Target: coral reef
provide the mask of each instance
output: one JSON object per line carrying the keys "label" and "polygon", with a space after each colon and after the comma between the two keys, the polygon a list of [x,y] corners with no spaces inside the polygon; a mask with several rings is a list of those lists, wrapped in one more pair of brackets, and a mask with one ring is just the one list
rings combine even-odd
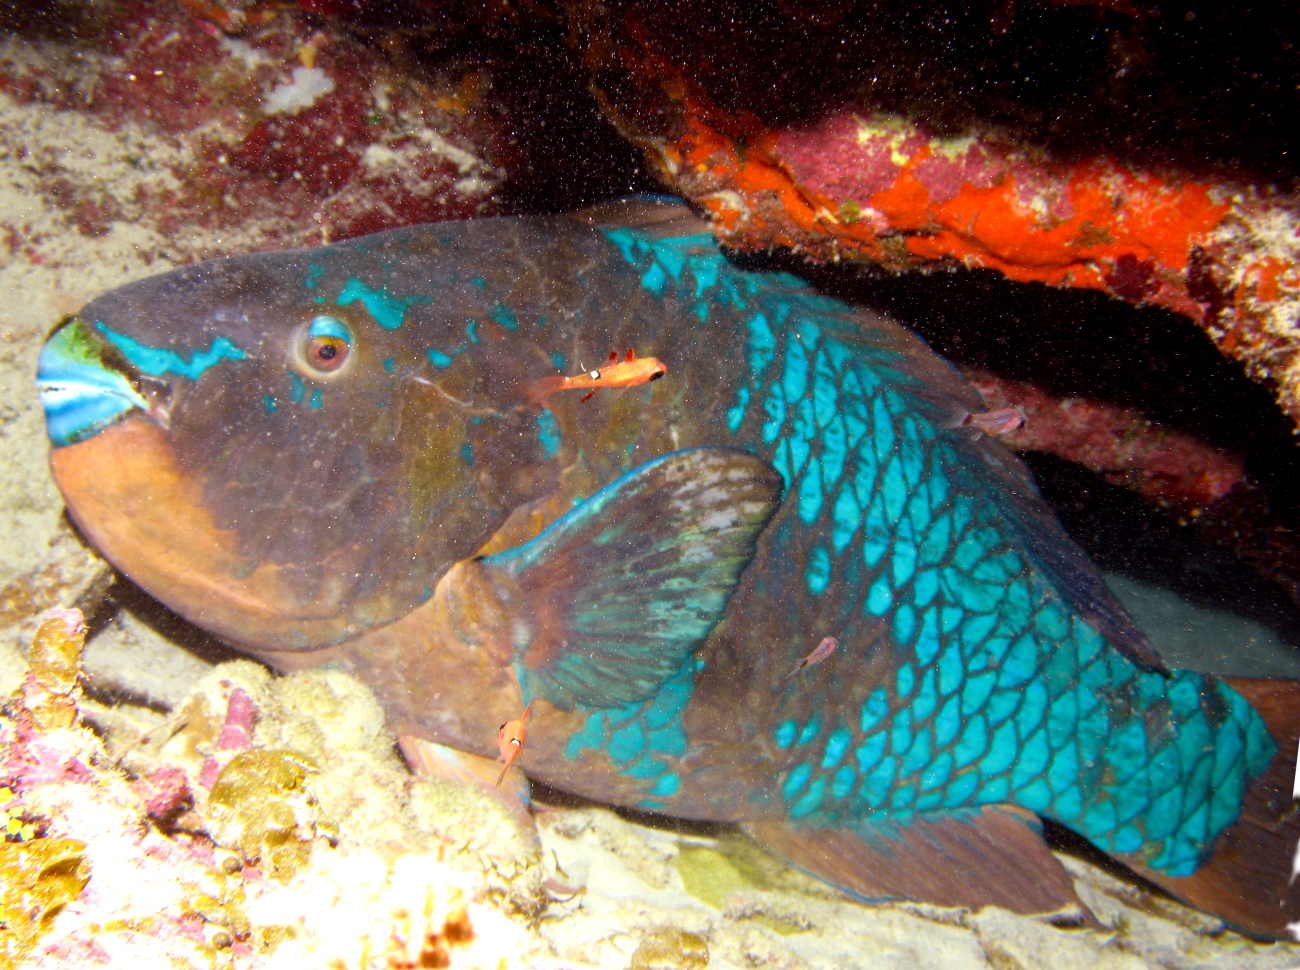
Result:
{"label": "coral reef", "polygon": [[[758,78],[751,63],[725,82],[719,75],[745,57],[743,45],[709,30],[690,40],[685,29],[645,4],[580,6],[575,14],[583,48],[609,111],[641,146],[666,182],[710,214],[721,240],[741,250],[792,247],[820,260],[863,260],[901,271],[956,265],[993,269],[1015,280],[1101,290],[1129,302],[1167,307],[1199,323],[1225,353],[1243,362],[1254,377],[1270,383],[1293,420],[1300,424],[1300,341],[1293,326],[1300,309],[1300,201],[1239,176],[1190,174],[1173,166],[1131,161],[1112,152],[1054,152],[1026,132],[970,118],[927,120],[943,109],[891,110],[861,93],[862,79],[851,73],[838,89],[816,91],[822,110],[814,116],[776,118],[781,89],[799,88],[786,75]],[[776,34],[771,24],[757,24],[745,42],[760,50]],[[805,38],[786,45],[815,57]],[[882,7],[881,19],[897,16],[901,28],[905,15]],[[821,85],[834,85],[835,69],[829,69]]]}
{"label": "coral reef", "polygon": [[[110,130],[135,129],[157,143],[141,145],[129,156],[132,165],[153,178],[127,195],[87,177],[92,157],[72,151],[46,151],[9,139],[4,147],[41,173],[40,191],[62,211],[68,227],[81,235],[102,236],[121,220],[148,218],[181,246],[198,231],[221,231],[224,247],[261,248],[328,241],[409,223],[492,214],[501,174],[494,160],[503,149],[506,133],[486,99],[488,78],[471,68],[415,76],[393,70],[383,52],[349,35],[282,12],[260,16],[237,38],[167,0],[144,0],[123,6],[93,5],[69,16],[70,41],[33,44],[12,36],[0,47],[0,92],[22,104],[43,104]],[[2,242],[10,251],[38,260],[50,238],[21,219],[7,225]]]}
{"label": "coral reef", "polygon": [[[486,868],[431,825],[422,825],[412,802],[434,783],[411,781],[381,729],[382,715],[366,691],[339,674],[309,674],[277,681],[247,661],[214,670],[173,717],[160,724],[108,718],[92,733],[100,711],[79,697],[78,678],[84,627],[77,611],[59,611],[37,630],[22,690],[0,724],[7,817],[22,820],[0,847],[0,966],[180,965],[185,966],[505,967],[518,965],[535,949],[525,929],[501,908],[537,904],[536,859]],[[466,806],[472,815],[486,810],[471,795]]]}

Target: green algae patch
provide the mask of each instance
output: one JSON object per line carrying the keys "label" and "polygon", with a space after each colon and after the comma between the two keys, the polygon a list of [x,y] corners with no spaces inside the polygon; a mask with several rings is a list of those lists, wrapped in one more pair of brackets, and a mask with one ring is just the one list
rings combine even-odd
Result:
{"label": "green algae patch", "polygon": [[[737,891],[749,889],[768,891],[798,889],[802,887],[787,885],[789,880],[781,878],[783,865],[760,851],[748,841],[723,839],[715,848],[699,846],[683,846],[674,862],[689,895],[719,910],[725,909],[726,898]],[[796,921],[765,913],[757,913],[742,917],[784,936],[806,931],[808,927]]]}
{"label": "green algae patch", "polygon": [[753,881],[754,873],[745,874],[727,855],[712,848],[698,847],[688,847],[681,850],[674,862],[688,894],[717,909],[722,909],[725,897],[735,891],[747,888],[764,888],[762,883]]}
{"label": "green algae patch", "polygon": [[11,970],[21,964],[40,936],[63,907],[78,896],[90,878],[89,867],[84,857],[85,843],[69,839],[49,838],[23,843],[0,843],[0,934],[0,970]]}

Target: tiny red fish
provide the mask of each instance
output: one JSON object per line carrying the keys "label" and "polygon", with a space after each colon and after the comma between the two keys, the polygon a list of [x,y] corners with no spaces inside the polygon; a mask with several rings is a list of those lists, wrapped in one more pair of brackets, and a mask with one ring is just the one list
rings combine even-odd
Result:
{"label": "tiny red fish", "polygon": [[637,358],[634,350],[629,349],[621,362],[616,351],[611,354],[607,366],[573,376],[551,376],[542,378],[533,383],[528,397],[536,404],[543,405],[546,399],[556,393],[567,390],[584,389],[588,391],[580,403],[591,399],[599,388],[629,388],[655,381],[665,376],[667,372],[666,366],[656,358]]}
{"label": "tiny red fish", "polygon": [[1009,407],[982,413],[967,413],[958,424],[963,427],[973,427],[987,435],[998,436],[1010,433],[1022,427],[1025,422],[1024,412],[1018,407]]}
{"label": "tiny red fish", "polygon": [[822,639],[814,650],[808,655],[800,660],[789,674],[783,680],[788,680],[801,672],[809,666],[818,663],[830,656],[838,648],[838,642],[836,638],[828,636]]}
{"label": "tiny red fish", "polygon": [[508,771],[521,752],[526,739],[526,727],[532,704],[530,702],[519,719],[510,721],[501,726],[498,737],[499,759],[504,764],[494,786],[499,788]]}

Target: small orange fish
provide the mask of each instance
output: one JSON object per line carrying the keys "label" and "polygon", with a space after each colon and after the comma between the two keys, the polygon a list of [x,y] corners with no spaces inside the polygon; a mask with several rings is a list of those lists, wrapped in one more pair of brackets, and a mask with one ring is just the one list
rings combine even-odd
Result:
{"label": "small orange fish", "polygon": [[532,702],[530,702],[519,719],[510,721],[501,726],[498,737],[499,758],[504,764],[494,786],[499,788],[508,771],[521,752],[526,739],[526,724],[531,711]]}
{"label": "small orange fish", "polygon": [[836,638],[828,636],[822,639],[810,654],[800,660],[792,671],[783,678],[783,682],[792,678],[809,666],[817,663],[829,657],[838,648],[838,642]]}
{"label": "small orange fish", "polygon": [[581,399],[581,403],[591,399],[599,388],[629,388],[655,381],[665,376],[667,372],[666,366],[656,358],[637,358],[634,351],[630,348],[621,362],[617,352],[611,352],[608,365],[601,369],[594,369],[575,376],[550,376],[539,379],[531,385],[529,396],[532,402],[542,406],[546,399],[557,392],[568,390],[584,389],[589,392]]}

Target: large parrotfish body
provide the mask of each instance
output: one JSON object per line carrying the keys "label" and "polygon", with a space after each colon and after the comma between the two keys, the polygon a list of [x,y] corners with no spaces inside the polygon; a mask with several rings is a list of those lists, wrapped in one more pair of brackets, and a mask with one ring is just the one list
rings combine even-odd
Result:
{"label": "large parrotfish body", "polygon": [[[531,777],[599,800],[698,819],[736,821],[795,862],[867,899],[906,897],[1034,911],[1070,904],[1070,881],[1037,837],[1037,815],[1065,824],[1178,894],[1259,933],[1279,934],[1299,910],[1286,896],[1295,831],[1289,811],[1287,688],[1166,670],[1046,509],[1014,456],[960,421],[981,402],[948,365],[894,323],[816,293],[792,276],[741,271],[680,207],[640,201],[577,217],[485,220],[398,230],[322,249],[221,259],[124,287],[93,302],[52,336],[39,365],[55,475],[78,524],[123,571],[181,614],[285,670],[331,660],[353,669],[379,691],[397,730],[491,758],[499,726],[534,704],[522,764]],[[529,396],[539,378],[589,367],[626,348],[665,362],[667,378],[620,395],[553,394],[542,409]],[[787,674],[826,635],[840,648],[793,678]]]}

